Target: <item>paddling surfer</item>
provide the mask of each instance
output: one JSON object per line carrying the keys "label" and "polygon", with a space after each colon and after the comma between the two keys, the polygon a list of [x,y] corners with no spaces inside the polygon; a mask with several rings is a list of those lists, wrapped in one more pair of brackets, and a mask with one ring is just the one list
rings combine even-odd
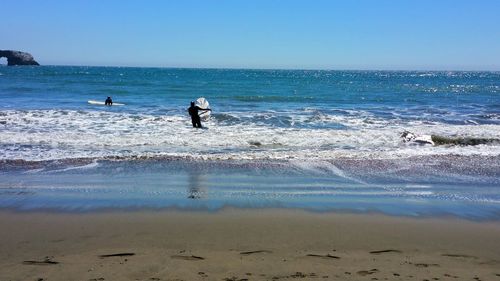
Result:
{"label": "paddling surfer", "polygon": [[107,105],[111,106],[113,103],[111,97],[108,96],[106,100],[105,101],[105,105]]}
{"label": "paddling surfer", "polygon": [[196,106],[194,101],[192,101],[190,106],[188,109],[189,115],[191,116],[192,122],[193,127],[198,128],[202,128],[201,121],[200,117],[198,113],[200,111],[211,111],[211,109],[204,109],[197,106]]}

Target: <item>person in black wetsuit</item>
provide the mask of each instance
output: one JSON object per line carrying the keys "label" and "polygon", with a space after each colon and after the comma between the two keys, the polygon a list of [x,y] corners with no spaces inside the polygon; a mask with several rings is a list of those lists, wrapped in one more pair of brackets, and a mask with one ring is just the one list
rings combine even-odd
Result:
{"label": "person in black wetsuit", "polygon": [[111,106],[113,103],[111,97],[108,96],[106,100],[105,101],[105,105],[107,105]]}
{"label": "person in black wetsuit", "polygon": [[192,100],[191,105],[188,109],[189,115],[191,116],[192,122],[193,127],[198,128],[202,128],[201,121],[200,117],[198,113],[200,111],[211,111],[211,109],[203,109],[195,105],[195,101],[194,103]]}

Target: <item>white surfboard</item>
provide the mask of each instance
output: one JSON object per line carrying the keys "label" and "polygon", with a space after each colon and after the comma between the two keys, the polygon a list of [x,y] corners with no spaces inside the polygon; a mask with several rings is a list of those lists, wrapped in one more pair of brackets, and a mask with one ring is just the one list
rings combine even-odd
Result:
{"label": "white surfboard", "polygon": [[[92,105],[106,105],[105,102],[101,101],[92,100],[88,100],[88,103]],[[116,106],[121,106],[126,105],[122,103],[118,103],[114,102],[112,104],[113,106],[118,105]]]}
{"label": "white surfboard", "polygon": [[[195,105],[203,109],[210,109],[210,107],[209,103],[204,97],[200,97],[195,101]],[[211,114],[211,111],[207,111],[209,110],[205,111],[201,111],[199,114],[200,118],[205,121],[208,120]]]}

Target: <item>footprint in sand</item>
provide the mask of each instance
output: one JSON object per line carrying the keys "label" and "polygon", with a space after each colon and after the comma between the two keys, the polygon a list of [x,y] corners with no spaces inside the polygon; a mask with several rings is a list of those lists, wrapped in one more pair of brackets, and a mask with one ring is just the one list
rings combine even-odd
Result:
{"label": "footprint in sand", "polygon": [[305,256],[310,257],[314,257],[326,259],[340,259],[340,257],[339,256],[335,256],[330,254],[323,255],[315,254],[308,254]]}
{"label": "footprint in sand", "polygon": [[266,250],[256,250],[254,251],[250,251],[240,252],[240,255],[248,255],[262,253],[272,253],[272,251]]}
{"label": "footprint in sand", "polygon": [[368,253],[377,255],[379,254],[388,253],[403,253],[399,250],[392,249],[389,249],[385,250],[371,251]]}
{"label": "footprint in sand", "polygon": [[189,255],[174,255],[170,258],[177,259],[193,261],[204,260],[205,258],[198,256],[193,255],[187,256]]}
{"label": "footprint in sand", "polygon": [[229,277],[222,279],[225,281],[248,281],[248,279],[246,278],[238,279],[240,278],[236,277],[232,276],[234,277]]}
{"label": "footprint in sand", "polygon": [[438,267],[441,265],[437,264],[433,264],[421,263],[415,263],[417,264],[413,264],[417,267],[427,268],[428,267]]}
{"label": "footprint in sand", "polygon": [[52,240],[49,242],[53,243],[57,243],[65,241],[65,239],[55,239],[57,240]]}
{"label": "footprint in sand", "polygon": [[356,273],[361,276],[364,276],[373,274],[379,272],[379,270],[377,269],[373,269],[369,270],[365,270],[359,271]]}
{"label": "footprint in sand", "polygon": [[446,257],[461,258],[465,258],[474,259],[478,259],[478,257],[468,255],[458,254],[443,254],[441,255]]}
{"label": "footprint in sand", "polygon": [[60,263],[56,261],[54,261],[49,257],[45,257],[45,259],[40,261],[35,260],[31,260],[23,261],[23,264],[28,265],[55,265]]}
{"label": "footprint in sand", "polygon": [[115,257],[133,256],[135,255],[135,253],[127,252],[125,253],[121,253],[109,254],[99,255],[100,258]]}

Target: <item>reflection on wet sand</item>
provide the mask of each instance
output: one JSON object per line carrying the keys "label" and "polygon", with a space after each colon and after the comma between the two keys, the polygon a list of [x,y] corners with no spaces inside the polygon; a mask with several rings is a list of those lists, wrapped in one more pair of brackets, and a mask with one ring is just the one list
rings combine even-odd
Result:
{"label": "reflection on wet sand", "polygon": [[191,172],[188,176],[189,176],[188,181],[188,198],[191,199],[198,199],[207,198],[207,176],[208,175]]}

